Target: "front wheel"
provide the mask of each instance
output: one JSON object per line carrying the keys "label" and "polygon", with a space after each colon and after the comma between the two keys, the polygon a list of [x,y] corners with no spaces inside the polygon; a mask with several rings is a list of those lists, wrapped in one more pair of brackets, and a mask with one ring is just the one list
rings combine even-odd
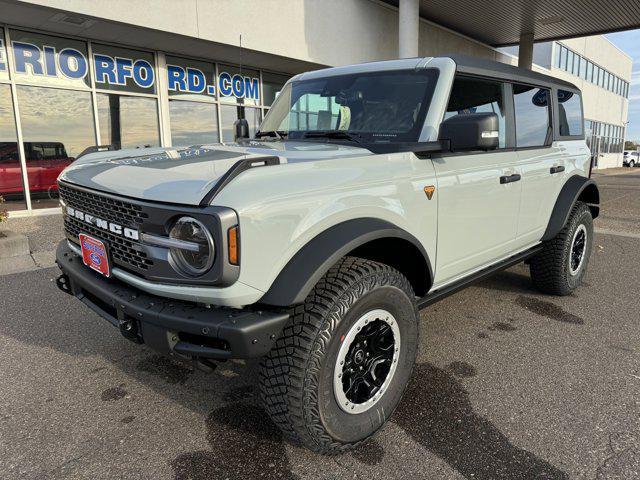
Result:
{"label": "front wheel", "polygon": [[588,264],[593,242],[593,218],[587,205],[578,201],[573,207],[566,224],[562,230],[551,240],[544,242],[542,251],[530,260],[530,272],[534,286],[544,293],[564,296],[569,294],[582,283]]}
{"label": "front wheel", "polygon": [[320,453],[334,453],[352,448],[375,433],[393,412],[401,398],[411,374],[418,347],[418,313],[412,288],[404,276],[388,265],[353,257],[345,257],[326,274],[307,298],[304,304],[293,308],[290,320],[272,350],[262,361],[260,376],[263,403],[271,418],[290,439]]}
{"label": "front wheel", "polygon": [[635,165],[635,162],[634,161],[630,161],[629,164],[629,165],[632,169]]}

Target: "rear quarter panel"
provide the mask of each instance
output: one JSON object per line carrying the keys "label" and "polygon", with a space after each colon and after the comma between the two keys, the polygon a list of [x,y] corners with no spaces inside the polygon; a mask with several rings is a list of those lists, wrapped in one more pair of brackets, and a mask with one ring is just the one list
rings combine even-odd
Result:
{"label": "rear quarter panel", "polygon": [[252,169],[242,174],[224,189],[212,203],[229,207],[237,210],[240,220],[241,270],[239,281],[263,291],[268,289],[278,274],[296,252],[321,232],[336,224],[355,218],[373,217],[385,220],[405,230],[421,241],[432,262],[436,260],[437,193],[428,201],[423,189],[427,185],[436,185],[434,169],[430,160],[419,159],[412,153],[389,154],[299,162]]}

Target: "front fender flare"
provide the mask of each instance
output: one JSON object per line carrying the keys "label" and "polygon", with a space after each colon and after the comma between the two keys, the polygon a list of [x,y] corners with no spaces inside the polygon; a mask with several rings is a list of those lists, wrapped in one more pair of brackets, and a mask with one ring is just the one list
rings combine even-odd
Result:
{"label": "front fender flare", "polygon": [[278,275],[272,285],[258,303],[277,306],[287,306],[302,303],[323,275],[341,258],[345,256],[358,247],[374,240],[385,238],[396,238],[408,241],[414,245],[423,255],[429,270],[430,279],[433,279],[432,265],[422,244],[411,234],[399,227],[389,222],[375,218],[360,218],[343,222],[333,226],[319,234],[310,241],[296,253]]}
{"label": "front fender flare", "polygon": [[563,228],[567,221],[574,204],[584,195],[585,201],[591,207],[594,218],[597,217],[599,210],[599,193],[596,182],[591,179],[577,175],[574,175],[565,183],[558,196],[545,232],[541,240],[544,241],[554,238]]}

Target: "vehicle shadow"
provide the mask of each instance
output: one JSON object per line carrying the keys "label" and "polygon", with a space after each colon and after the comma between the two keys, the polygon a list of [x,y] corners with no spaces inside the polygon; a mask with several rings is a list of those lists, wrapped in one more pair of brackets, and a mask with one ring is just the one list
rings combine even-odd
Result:
{"label": "vehicle shadow", "polygon": [[[327,468],[336,467],[335,461],[298,449],[291,449],[260,406],[258,391],[258,362],[227,362],[219,365],[212,374],[204,374],[191,366],[157,354],[144,346],[135,345],[121,337],[118,331],[69,296],[56,296],[55,305],[49,302],[54,283],[40,271],[12,276],[11,281],[26,282],[33,290],[31,301],[20,304],[10,303],[2,307],[6,315],[0,321],[0,333],[28,345],[43,347],[82,359],[73,370],[84,391],[95,386],[94,401],[119,402],[133,389],[151,389],[170,403],[176,403],[200,415],[206,427],[206,443],[201,449],[181,454],[169,461],[176,479],[234,478],[296,478],[288,457],[294,451],[297,466],[305,463]],[[531,453],[517,447],[489,421],[474,412],[466,392],[453,374],[429,364],[416,365],[410,385],[398,410],[391,419],[420,445],[442,459],[463,475],[476,479],[547,478],[566,478],[565,474]],[[358,459],[368,457],[361,450],[344,460],[358,462],[365,469],[366,463]],[[394,450],[391,445],[373,442],[373,447],[387,454]],[[106,377],[114,384],[105,389]],[[114,370],[121,372],[113,381]],[[51,277],[58,272],[51,268]],[[360,448],[370,448],[371,443]]]}
{"label": "vehicle shadow", "polygon": [[512,293],[538,294],[538,292],[534,287],[528,272],[523,266],[518,266],[509,270],[503,271],[492,276],[476,284],[476,287]]}
{"label": "vehicle shadow", "polygon": [[446,462],[453,468],[467,478],[482,479],[523,479],[527,478],[566,479],[568,475],[534,454],[516,446],[494,425],[487,419],[475,413],[465,390],[452,374],[429,363],[416,365],[409,385],[401,403],[391,419],[417,442]]}

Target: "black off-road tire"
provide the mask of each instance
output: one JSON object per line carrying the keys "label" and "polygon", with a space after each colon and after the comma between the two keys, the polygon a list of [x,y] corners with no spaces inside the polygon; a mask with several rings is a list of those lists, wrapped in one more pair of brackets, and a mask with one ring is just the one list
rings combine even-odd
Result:
{"label": "black off-road tire", "polygon": [[[586,272],[593,243],[593,219],[587,204],[580,202],[576,202],[572,209],[566,224],[562,230],[552,239],[544,242],[542,251],[530,260],[530,273],[534,286],[543,293],[562,296],[568,295],[581,284]],[[570,253],[574,236],[580,225],[584,225],[587,233],[584,259],[578,271],[572,274],[570,270]]]}
{"label": "black off-road tire", "polygon": [[[418,312],[413,290],[407,279],[395,269],[383,264],[355,257],[345,257],[329,270],[308,296],[304,304],[291,308],[291,317],[270,353],[263,358],[260,369],[260,390],[264,407],[273,421],[290,441],[301,444],[318,453],[333,454],[353,448],[374,434],[393,412],[400,400],[410,377],[418,347]],[[399,329],[401,339],[396,368],[388,386],[377,402],[368,410],[357,414],[345,413],[337,403],[333,385],[335,367],[340,347],[346,333],[364,314],[381,308],[392,313]]]}

